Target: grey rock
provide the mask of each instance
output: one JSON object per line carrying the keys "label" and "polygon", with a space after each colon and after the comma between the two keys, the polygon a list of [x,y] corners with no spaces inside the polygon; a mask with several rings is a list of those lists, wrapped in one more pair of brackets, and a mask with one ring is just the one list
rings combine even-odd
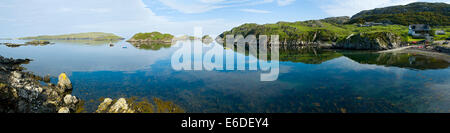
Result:
{"label": "grey rock", "polygon": [[336,43],[333,47],[334,48],[346,49],[367,50],[385,50],[397,48],[401,47],[403,44],[401,37],[395,34],[388,32],[376,32],[372,33],[366,33],[352,34],[345,39]]}
{"label": "grey rock", "polygon": [[63,107],[59,109],[58,112],[59,113],[70,113],[70,109],[66,107]]}

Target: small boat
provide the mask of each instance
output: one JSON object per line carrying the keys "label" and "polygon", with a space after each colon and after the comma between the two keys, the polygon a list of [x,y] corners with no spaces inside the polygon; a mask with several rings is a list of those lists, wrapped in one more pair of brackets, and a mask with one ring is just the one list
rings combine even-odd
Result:
{"label": "small boat", "polygon": [[127,46],[123,46],[122,48],[127,48]]}

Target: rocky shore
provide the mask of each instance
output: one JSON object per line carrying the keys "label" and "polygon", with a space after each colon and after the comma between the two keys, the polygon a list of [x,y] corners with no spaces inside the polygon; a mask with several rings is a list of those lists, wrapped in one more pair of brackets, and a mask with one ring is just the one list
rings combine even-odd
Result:
{"label": "rocky shore", "polygon": [[56,85],[50,83],[46,86],[42,85],[39,80],[35,79],[36,76],[28,72],[22,72],[23,68],[19,65],[27,63],[31,60],[27,59],[17,59],[5,58],[0,56],[0,112],[5,113],[72,113],[76,111],[79,99],[76,97],[71,95],[72,87],[70,81],[64,73],[59,76],[58,84]]}
{"label": "rocky shore", "polygon": [[[65,73],[59,74],[57,84],[47,83],[43,86],[44,82],[49,82],[49,76],[45,76],[44,78],[40,77],[29,72],[23,72],[24,68],[20,65],[29,63],[31,59],[19,59],[5,58],[0,55],[0,113],[77,113],[82,106],[83,102],[77,97],[72,95],[73,85],[68,77]],[[151,102],[143,100],[120,98],[117,101],[110,98],[105,98],[94,113],[180,113],[185,112],[180,108],[171,102],[166,102],[156,98]]]}
{"label": "rocky shore", "polygon": [[[32,60],[26,59],[19,59],[5,58],[0,55],[0,113],[75,113],[79,106],[80,99],[75,96],[71,95],[72,89],[72,85],[70,80],[65,73],[59,74],[57,85],[49,83],[45,86],[41,84],[41,80],[45,79],[47,78],[36,78],[37,76],[31,73],[21,71],[24,69],[19,65],[29,63]],[[106,104],[104,103],[101,104],[98,113],[134,113],[135,111],[128,109],[129,105],[121,98],[107,110],[103,108]]]}

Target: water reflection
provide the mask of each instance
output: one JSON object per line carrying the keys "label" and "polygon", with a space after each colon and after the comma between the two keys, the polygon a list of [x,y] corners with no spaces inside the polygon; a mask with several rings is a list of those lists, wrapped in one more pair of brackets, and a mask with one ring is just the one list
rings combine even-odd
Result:
{"label": "water reflection", "polygon": [[153,51],[159,50],[163,48],[170,48],[172,45],[172,43],[151,43],[135,42],[130,43],[136,48],[138,49],[151,50],[155,50]]}
{"label": "water reflection", "polygon": [[358,52],[350,52],[346,51],[348,52],[343,52],[343,55],[353,60],[362,64],[371,64],[387,66],[391,66],[403,68],[422,70],[433,69],[445,69],[449,67],[450,66],[450,62],[444,59],[412,53],[378,53]]}
{"label": "water reflection", "polygon": [[[98,98],[109,97],[115,98],[136,96],[149,99],[157,97],[167,101],[173,101],[188,112],[279,112],[283,113],[296,112],[331,112],[336,113],[397,112],[450,112],[450,75],[449,62],[435,57],[409,53],[376,53],[353,51],[344,51],[324,50],[312,48],[286,49],[280,49],[280,74],[278,80],[273,82],[260,82],[260,71],[176,71],[171,68],[171,54],[179,48],[161,44],[142,45],[130,44],[122,41],[115,43],[116,47],[109,47],[108,42],[97,45],[88,45],[76,42],[58,42],[54,45],[50,45],[39,47],[29,46],[14,48],[0,46],[0,52],[2,56],[18,58],[30,58],[35,60],[24,66],[29,70],[43,75],[63,72],[72,73],[70,77],[74,87],[73,94],[87,101],[95,101],[88,103],[86,109],[90,110],[94,109]],[[258,53],[244,52],[248,58],[257,58]],[[213,43],[208,48],[220,46]],[[122,46],[130,46],[124,50]],[[228,51],[222,48],[218,50]]]}

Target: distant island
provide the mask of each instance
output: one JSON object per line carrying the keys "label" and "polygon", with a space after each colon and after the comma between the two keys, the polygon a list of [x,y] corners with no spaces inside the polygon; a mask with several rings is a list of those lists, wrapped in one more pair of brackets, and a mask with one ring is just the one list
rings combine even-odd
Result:
{"label": "distant island", "polygon": [[125,39],[112,33],[94,32],[89,32],[87,33],[79,33],[73,34],[55,35],[47,35],[31,37],[27,37],[17,38],[20,40],[85,40],[104,41],[108,41],[121,40]]}
{"label": "distant island", "polygon": [[134,43],[172,43],[172,38],[173,40],[174,36],[170,34],[165,34],[158,32],[153,32],[149,33],[138,33],[134,35],[131,39],[127,40],[127,42]]}

